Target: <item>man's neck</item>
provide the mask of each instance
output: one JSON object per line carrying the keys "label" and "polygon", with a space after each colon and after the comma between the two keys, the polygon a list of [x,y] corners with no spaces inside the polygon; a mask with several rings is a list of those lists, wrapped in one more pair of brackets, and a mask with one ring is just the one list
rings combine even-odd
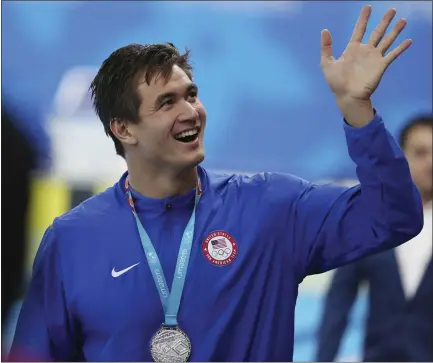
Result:
{"label": "man's neck", "polygon": [[432,200],[431,193],[425,193],[423,196],[423,194],[421,195],[422,199],[422,203],[424,208],[431,208],[432,204]]}
{"label": "man's neck", "polygon": [[157,170],[150,168],[138,168],[128,164],[129,180],[131,185],[134,190],[143,195],[150,198],[165,198],[169,196],[175,196],[185,194],[190,191],[196,186],[197,178],[197,173],[196,168],[187,169],[180,173],[171,173],[165,170]]}

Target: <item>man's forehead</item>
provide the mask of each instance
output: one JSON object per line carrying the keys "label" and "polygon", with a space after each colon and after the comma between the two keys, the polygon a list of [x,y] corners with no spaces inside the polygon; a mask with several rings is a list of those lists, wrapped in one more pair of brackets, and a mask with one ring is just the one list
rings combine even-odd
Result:
{"label": "man's forehead", "polygon": [[432,131],[433,133],[433,128],[429,125],[417,125],[413,127],[408,134],[409,137],[431,137]]}
{"label": "man's forehead", "polygon": [[162,93],[171,92],[177,93],[178,92],[182,92],[193,83],[185,72],[179,66],[175,65],[172,70],[171,74],[166,78],[160,73],[153,77],[148,84],[145,80],[143,75],[139,83],[138,89],[141,95],[145,97],[153,96],[155,97]]}
{"label": "man's forehead", "polygon": [[407,144],[414,145],[432,145],[433,143],[432,134],[433,130],[430,126],[422,125],[417,125],[408,133],[407,138]]}

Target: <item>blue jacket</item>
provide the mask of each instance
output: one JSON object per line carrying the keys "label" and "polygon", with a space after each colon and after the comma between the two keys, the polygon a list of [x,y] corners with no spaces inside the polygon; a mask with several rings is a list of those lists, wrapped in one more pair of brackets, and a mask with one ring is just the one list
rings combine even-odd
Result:
{"label": "blue jacket", "polygon": [[[291,361],[293,352],[294,315],[299,283],[308,275],[323,272],[354,261],[358,258],[397,246],[418,234],[423,226],[423,213],[420,196],[411,178],[407,161],[394,138],[388,133],[380,116],[376,115],[373,121],[360,130],[344,125],[350,157],[356,164],[361,186],[346,188],[338,186],[318,186],[291,175],[263,173],[252,176],[218,175],[198,167],[203,186],[203,194],[198,205],[193,245],[178,319],[180,328],[188,334],[192,344],[191,361]],[[134,219],[125,196],[124,185],[126,173],[117,184],[57,219],[46,232],[35,260],[32,280],[23,304],[11,353],[12,357],[25,353],[33,359],[107,361],[151,361],[149,341],[162,324],[164,317],[158,293],[144,254]],[[181,236],[193,209],[194,190],[185,195],[163,199],[149,199],[134,192],[137,213],[152,241],[160,260],[169,286],[172,282]],[[210,242],[217,240],[222,250],[215,250]],[[128,269],[121,276],[113,272]]]}
{"label": "blue jacket", "polygon": [[396,361],[405,362],[424,361],[433,362],[433,269],[431,260],[427,267],[416,293],[412,298],[406,299],[403,289],[395,253],[392,249],[377,255],[371,256],[337,270],[333,278],[325,303],[323,318],[319,331],[317,361],[333,361],[335,357],[343,334],[347,324],[350,309],[356,297],[358,289],[361,283],[367,283],[369,292],[368,314],[364,344],[364,360],[369,362],[376,361]]}

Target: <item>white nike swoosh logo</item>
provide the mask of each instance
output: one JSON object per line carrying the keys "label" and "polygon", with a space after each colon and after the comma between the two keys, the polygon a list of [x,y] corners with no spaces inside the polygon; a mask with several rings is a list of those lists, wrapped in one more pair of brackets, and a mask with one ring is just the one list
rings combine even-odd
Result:
{"label": "white nike swoosh logo", "polygon": [[113,268],[111,273],[112,277],[116,278],[122,275],[133,268],[139,264],[140,263],[137,263],[127,268],[120,271],[115,271],[115,268]]}

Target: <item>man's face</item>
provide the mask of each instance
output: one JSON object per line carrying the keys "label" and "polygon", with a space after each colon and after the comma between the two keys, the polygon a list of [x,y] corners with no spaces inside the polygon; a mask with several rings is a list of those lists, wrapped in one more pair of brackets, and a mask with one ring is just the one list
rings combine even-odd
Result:
{"label": "man's face", "polygon": [[413,180],[420,190],[421,193],[430,197],[433,189],[432,182],[432,171],[433,137],[433,131],[431,127],[419,125],[410,130],[406,142],[404,149],[410,168]]}
{"label": "man's face", "polygon": [[180,67],[174,65],[171,77],[167,80],[162,77],[152,79],[149,86],[146,82],[141,82],[138,87],[138,91],[141,102],[139,109],[140,122],[136,124],[129,124],[128,128],[137,141],[136,150],[142,158],[157,168],[177,172],[197,166],[204,158],[204,148],[203,141],[206,118],[206,111],[197,96],[197,87]]}

